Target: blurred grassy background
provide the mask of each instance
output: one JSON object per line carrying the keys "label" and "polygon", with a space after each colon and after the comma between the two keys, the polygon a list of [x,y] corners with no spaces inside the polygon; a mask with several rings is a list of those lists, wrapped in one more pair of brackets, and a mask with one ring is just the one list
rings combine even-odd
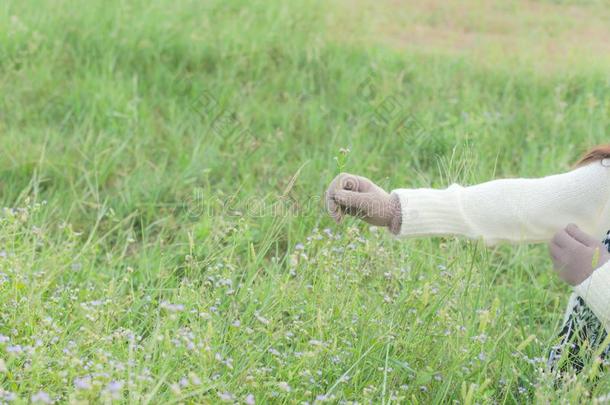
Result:
{"label": "blurred grassy background", "polygon": [[[454,238],[397,242],[354,221],[351,227],[335,227],[324,213],[319,197],[338,170],[334,157],[348,147],[345,170],[365,175],[390,188],[469,184],[501,176],[539,176],[566,170],[589,145],[606,142],[610,124],[610,4],[605,1],[427,1],[281,2],[271,1],[47,1],[3,2],[0,8],[0,200],[5,207],[28,207],[27,219],[6,210],[1,239],[8,259],[0,262],[3,274],[0,333],[25,346],[41,339],[45,344],[19,356],[0,346],[8,371],[0,384],[25,401],[41,389],[60,400],[183,402],[245,401],[251,394],[259,403],[317,401],[400,402],[518,402],[602,395],[610,384],[607,378],[594,386],[582,378],[557,391],[538,371],[558,328],[568,291],[552,275],[544,247],[504,246],[490,249]],[[202,344],[191,351],[175,344],[177,330]],[[108,299],[92,316],[82,305]],[[142,337],[131,345],[116,337],[118,332]],[[91,389],[77,389],[75,379],[91,377]],[[49,317],[62,330],[47,335]],[[112,381],[124,382],[118,393],[112,391]]]}

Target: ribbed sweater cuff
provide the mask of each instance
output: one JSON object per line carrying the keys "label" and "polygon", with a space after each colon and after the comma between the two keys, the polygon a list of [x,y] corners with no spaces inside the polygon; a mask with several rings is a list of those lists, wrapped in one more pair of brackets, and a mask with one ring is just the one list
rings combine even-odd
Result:
{"label": "ribbed sweater cuff", "polygon": [[474,234],[464,219],[459,200],[459,193],[462,187],[457,185],[453,185],[447,189],[439,190],[425,188],[417,189],[397,189],[392,191],[392,195],[397,195],[400,201],[402,219],[399,235],[405,236],[459,235],[470,236]]}
{"label": "ribbed sweater cuff", "polygon": [[600,267],[588,278],[582,283],[574,288],[575,292],[582,298],[592,311],[600,320],[605,327],[606,331],[610,332],[610,260]]}

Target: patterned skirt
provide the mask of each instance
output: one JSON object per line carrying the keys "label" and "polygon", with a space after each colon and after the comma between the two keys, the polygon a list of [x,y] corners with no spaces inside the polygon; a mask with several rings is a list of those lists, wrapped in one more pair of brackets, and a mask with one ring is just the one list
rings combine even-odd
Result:
{"label": "patterned skirt", "polygon": [[[571,369],[578,374],[591,359],[591,356],[597,351],[607,338],[607,333],[599,320],[580,297],[577,297],[572,307],[565,323],[559,335],[559,343],[551,348],[548,360],[548,364],[551,371],[565,372]],[[605,363],[606,359],[610,359],[610,344],[600,353],[601,360]]]}

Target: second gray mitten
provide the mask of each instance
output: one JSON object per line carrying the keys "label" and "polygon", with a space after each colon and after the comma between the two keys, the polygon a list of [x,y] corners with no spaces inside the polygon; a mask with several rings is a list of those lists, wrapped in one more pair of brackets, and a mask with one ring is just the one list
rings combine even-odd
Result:
{"label": "second gray mitten", "polygon": [[566,228],[556,233],[549,245],[549,251],[554,264],[555,270],[562,279],[573,286],[579,285],[584,281],[599,267],[610,259],[610,254],[605,246],[595,238],[582,231],[576,224],[569,224]]}

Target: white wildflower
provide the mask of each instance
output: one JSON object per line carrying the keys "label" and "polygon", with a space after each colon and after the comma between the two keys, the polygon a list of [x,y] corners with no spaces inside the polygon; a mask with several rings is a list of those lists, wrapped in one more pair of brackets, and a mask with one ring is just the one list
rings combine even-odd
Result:
{"label": "white wildflower", "polygon": [[223,393],[218,393],[219,399],[223,402],[232,402],[234,401],[234,397],[231,393],[225,392]]}
{"label": "white wildflower", "polygon": [[50,395],[43,391],[39,391],[39,392],[33,395],[32,394],[31,401],[32,403],[36,403],[51,404],[52,402]]}
{"label": "white wildflower", "polygon": [[278,384],[279,389],[285,392],[290,392],[291,390],[291,388],[287,382],[283,382],[283,381],[279,383]]}
{"label": "white wildflower", "polygon": [[74,387],[80,390],[88,390],[92,388],[91,381],[91,377],[89,376],[84,376],[86,377],[79,378],[75,378],[74,381]]}

